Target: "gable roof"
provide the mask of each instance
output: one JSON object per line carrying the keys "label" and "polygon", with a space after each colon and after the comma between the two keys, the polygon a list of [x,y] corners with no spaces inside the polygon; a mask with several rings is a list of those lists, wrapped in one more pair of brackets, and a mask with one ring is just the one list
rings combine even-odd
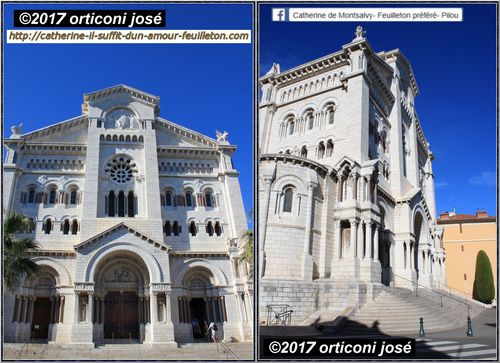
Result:
{"label": "gable roof", "polygon": [[84,94],[84,102],[93,101],[99,98],[105,97],[116,94],[121,93],[126,93],[143,100],[156,106],[158,106],[160,101],[160,97],[129,86],[124,84],[117,85],[106,88],[92,92]]}
{"label": "gable roof", "polygon": [[162,250],[169,251],[171,247],[150,237],[136,228],[131,226],[125,222],[120,222],[114,226],[82,242],[81,242],[74,246],[74,250],[79,250],[87,246],[97,242],[118,231],[122,229],[128,229],[128,231],[138,237],[142,240],[149,243]]}

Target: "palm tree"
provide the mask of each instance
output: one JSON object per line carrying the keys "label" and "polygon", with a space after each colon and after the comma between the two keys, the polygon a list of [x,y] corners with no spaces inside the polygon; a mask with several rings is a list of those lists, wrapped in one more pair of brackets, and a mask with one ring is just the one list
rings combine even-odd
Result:
{"label": "palm tree", "polygon": [[248,265],[248,269],[249,279],[252,280],[253,278],[253,264],[254,260],[253,255],[254,257],[253,244],[253,230],[247,230],[242,234],[241,239],[244,243],[243,250],[238,258],[238,262],[246,261]]}
{"label": "palm tree", "polygon": [[4,272],[4,279],[6,287],[9,291],[14,291],[23,280],[25,276],[31,276],[39,271],[39,266],[28,257],[28,251],[38,249],[38,243],[30,238],[19,238],[17,234],[22,233],[33,228],[33,222],[27,217],[17,212],[13,212],[6,217],[3,224],[4,232],[3,258]]}

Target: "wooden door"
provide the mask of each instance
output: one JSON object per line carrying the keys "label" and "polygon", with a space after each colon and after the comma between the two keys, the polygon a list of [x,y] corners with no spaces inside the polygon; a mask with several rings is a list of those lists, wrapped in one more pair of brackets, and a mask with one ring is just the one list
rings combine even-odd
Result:
{"label": "wooden door", "polygon": [[32,326],[31,325],[32,332],[32,336],[36,339],[48,339],[48,333],[50,321],[51,302],[48,297],[38,297],[35,301]]}
{"label": "wooden door", "polygon": [[139,330],[138,307],[138,295],[134,292],[125,292],[122,296],[123,300],[122,304],[123,308],[123,314],[122,335],[125,335],[125,338],[139,339]]}
{"label": "wooden door", "polygon": [[117,291],[111,291],[106,294],[105,301],[104,336],[105,339],[139,339],[138,298],[136,292],[124,292],[121,294]]}

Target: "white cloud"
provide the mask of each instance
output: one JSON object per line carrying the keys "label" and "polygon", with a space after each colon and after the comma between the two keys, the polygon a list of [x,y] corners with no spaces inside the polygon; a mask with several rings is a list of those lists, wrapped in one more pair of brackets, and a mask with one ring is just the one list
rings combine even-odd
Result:
{"label": "white cloud", "polygon": [[448,183],[446,181],[442,181],[440,182],[435,182],[434,186],[436,190],[437,189],[441,189],[447,187]]}
{"label": "white cloud", "polygon": [[479,175],[475,175],[469,178],[468,182],[473,186],[495,186],[496,184],[496,173],[494,172],[490,172],[484,171]]}

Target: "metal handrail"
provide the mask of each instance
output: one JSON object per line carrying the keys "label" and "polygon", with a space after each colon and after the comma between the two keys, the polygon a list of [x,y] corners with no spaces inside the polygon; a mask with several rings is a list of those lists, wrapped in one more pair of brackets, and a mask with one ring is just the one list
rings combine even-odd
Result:
{"label": "metal handrail", "polygon": [[[453,288],[448,285],[438,281],[434,283],[436,283],[443,286],[445,291],[448,290],[448,292],[451,296],[453,291],[457,293],[454,295],[458,295],[458,293],[463,294],[467,300],[468,299],[473,300],[473,299],[472,295],[464,291],[454,288]],[[443,288],[439,287],[437,288],[441,289]]]}
{"label": "metal handrail", "polygon": [[274,322],[278,323],[282,325],[286,325],[291,323],[291,316],[294,311],[288,308],[291,307],[287,304],[281,305],[270,305],[272,304],[266,306],[267,310],[267,321],[266,323],[268,326]]}
{"label": "metal handrail", "polygon": [[16,360],[17,360],[21,359],[23,350],[24,350],[25,347],[27,352],[28,351],[28,347],[29,341],[28,341],[24,343],[21,348],[16,355],[15,361]]}
{"label": "metal handrail", "polygon": [[217,343],[221,344],[221,345],[224,349],[224,353],[226,353],[226,357],[228,358],[228,352],[234,359],[239,360],[239,358],[237,354],[232,351],[229,347],[229,346],[222,341],[217,341]]}
{"label": "metal handrail", "polygon": [[[417,282],[415,282],[404,277],[396,274],[391,271],[392,275],[408,281],[416,287],[416,293],[418,297],[418,288],[419,286],[429,291],[451,299],[456,301],[466,306],[468,310],[468,316],[469,314],[469,310],[473,307],[466,302],[461,301],[461,300],[450,295],[445,294],[428,287],[420,284]],[[467,298],[466,296],[466,300],[467,302]]]}

